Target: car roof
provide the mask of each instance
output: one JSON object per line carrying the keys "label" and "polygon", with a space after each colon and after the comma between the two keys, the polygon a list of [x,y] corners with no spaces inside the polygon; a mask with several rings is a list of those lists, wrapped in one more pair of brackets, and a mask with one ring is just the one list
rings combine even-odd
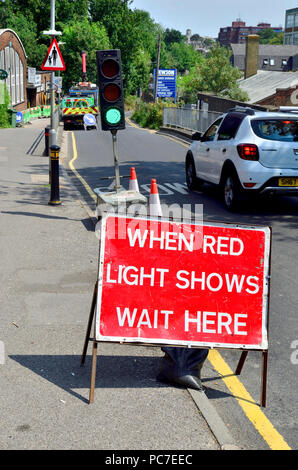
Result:
{"label": "car roof", "polygon": [[264,111],[254,110],[251,108],[240,108],[232,109],[226,113],[225,112],[224,116],[237,114],[238,115],[242,115],[242,114],[249,119],[261,118],[262,119],[269,119],[273,118],[284,119],[286,118],[291,119],[298,119],[298,106],[295,111],[285,111],[287,110],[281,111]]}

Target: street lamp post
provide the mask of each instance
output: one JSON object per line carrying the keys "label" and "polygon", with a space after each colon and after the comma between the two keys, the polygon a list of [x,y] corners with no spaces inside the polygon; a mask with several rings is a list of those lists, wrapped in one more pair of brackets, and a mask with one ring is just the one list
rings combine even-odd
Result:
{"label": "street lamp post", "polygon": [[[51,90],[51,115],[50,134],[49,138],[50,142],[49,141],[50,146],[55,145],[56,145],[56,139],[55,120],[54,116],[55,112],[54,83],[54,79],[55,73],[53,70],[51,73],[51,80],[50,84]],[[52,36],[51,37],[53,41],[57,35],[58,36],[62,34],[61,32],[57,31],[55,31],[55,0],[51,0],[50,24],[50,30],[48,31],[44,31],[43,34]]]}

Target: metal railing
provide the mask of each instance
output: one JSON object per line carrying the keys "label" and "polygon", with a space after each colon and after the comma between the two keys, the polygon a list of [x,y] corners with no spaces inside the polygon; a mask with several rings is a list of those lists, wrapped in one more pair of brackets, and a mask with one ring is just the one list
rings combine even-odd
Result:
{"label": "metal railing", "polygon": [[208,128],[222,113],[216,112],[209,112],[197,109],[179,108],[174,108],[170,107],[168,108],[164,108],[163,113],[163,125],[168,126],[180,128],[188,130],[198,131],[202,133],[206,131]]}

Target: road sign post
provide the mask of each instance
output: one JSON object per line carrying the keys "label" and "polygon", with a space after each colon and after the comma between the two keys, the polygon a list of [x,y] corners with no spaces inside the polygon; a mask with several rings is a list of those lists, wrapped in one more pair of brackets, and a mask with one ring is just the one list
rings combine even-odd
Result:
{"label": "road sign post", "polygon": [[[263,361],[261,406],[266,404],[266,387],[267,367],[271,230],[267,227],[249,227],[230,224],[203,224],[181,223],[158,218],[143,218],[109,214],[102,221],[98,280],[96,286],[97,303],[91,314],[95,317],[94,342],[110,342],[198,348],[220,348],[247,351],[252,350],[262,352]],[[240,359],[236,373],[240,373],[246,357],[245,353]],[[86,355],[86,339],[84,349]]]}
{"label": "road sign post", "polygon": [[65,70],[65,65],[56,40],[55,36],[63,34],[60,32],[55,30],[55,0],[51,0],[51,29],[48,31],[44,31],[43,34],[52,36],[52,43],[44,61],[41,67],[42,70],[46,70],[51,71],[51,79],[50,83],[51,91],[51,118],[50,141],[50,145],[56,145],[56,139],[55,120],[54,116],[55,110],[55,86],[54,82],[55,70]]}

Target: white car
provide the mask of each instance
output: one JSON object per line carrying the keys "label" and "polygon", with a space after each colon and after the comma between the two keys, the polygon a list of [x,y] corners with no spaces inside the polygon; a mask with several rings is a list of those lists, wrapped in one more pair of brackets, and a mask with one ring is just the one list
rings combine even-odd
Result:
{"label": "white car", "polygon": [[207,130],[201,137],[199,133],[194,133],[192,137],[193,141],[186,156],[186,182],[189,189],[199,189],[203,182],[212,183],[221,187],[226,208],[230,210],[236,209],[244,198],[250,195],[269,193],[273,194],[298,195],[298,108],[280,108],[279,112],[266,112],[256,111],[250,108],[243,108],[239,107],[219,117]]}

